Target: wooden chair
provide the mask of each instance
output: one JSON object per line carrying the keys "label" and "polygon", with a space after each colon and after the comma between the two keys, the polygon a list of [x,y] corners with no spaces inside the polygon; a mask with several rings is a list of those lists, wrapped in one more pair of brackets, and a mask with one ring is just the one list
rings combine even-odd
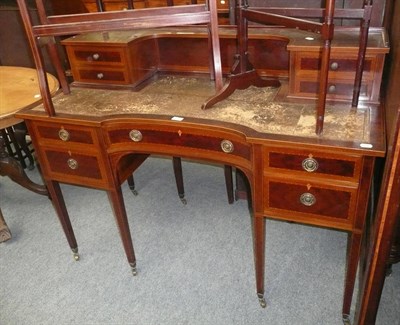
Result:
{"label": "wooden chair", "polygon": [[[185,197],[183,176],[182,167],[182,162],[180,157],[173,157],[172,159],[174,172],[178,195],[183,204],[187,204],[187,201]],[[231,204],[234,202],[233,186],[232,167],[228,165],[224,165],[224,171],[226,187],[228,199],[228,203]],[[128,177],[127,181],[130,189],[135,196],[139,194],[136,189],[134,178],[133,175]],[[106,11],[105,5],[103,0],[96,0],[96,6],[98,12],[102,12]],[[127,9],[131,10],[135,9],[133,0],[127,0]],[[174,6],[174,0],[166,0],[165,6]],[[191,4],[197,4],[197,0],[191,0]]]}
{"label": "wooden chair", "polygon": [[[237,56],[230,77],[224,87],[219,93],[207,100],[203,107],[208,108],[227,97],[237,89],[245,89],[252,85],[260,87],[279,87],[279,80],[265,80],[260,78],[248,59],[248,26],[250,22],[280,26],[305,30],[321,34],[322,45],[321,62],[316,120],[316,134],[322,134],[323,128],[327,90],[331,43],[334,36],[334,18],[353,19],[360,20],[360,40],[352,103],[352,107],[357,107],[361,83],[370,22],[372,9],[372,0],[365,0],[361,9],[335,9],[335,0],[325,0],[325,8],[296,8],[284,7],[280,8],[264,7],[250,7],[247,0],[237,0],[236,13],[237,35]],[[322,18],[322,23],[307,19],[311,18]]]}

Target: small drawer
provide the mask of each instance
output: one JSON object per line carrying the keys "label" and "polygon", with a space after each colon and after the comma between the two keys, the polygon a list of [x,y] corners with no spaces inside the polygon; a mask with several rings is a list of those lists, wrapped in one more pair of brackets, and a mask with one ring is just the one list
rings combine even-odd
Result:
{"label": "small drawer", "polygon": [[290,150],[283,152],[266,147],[264,150],[264,169],[273,173],[285,171],[290,172],[294,171],[306,175],[322,175],[335,178],[346,178],[352,181],[358,181],[361,163],[361,158],[356,156],[350,156],[345,159],[344,160],[342,155],[340,158],[330,154],[325,155],[321,153],[317,153],[310,151],[302,151]]}
{"label": "small drawer", "polygon": [[81,69],[77,69],[77,72],[73,71],[73,74],[75,81],[101,83],[108,83],[129,84],[129,77],[124,70],[117,70],[95,69],[85,69],[79,68]]}
{"label": "small drawer", "polygon": [[320,185],[287,183],[277,180],[271,180],[266,177],[264,178],[265,190],[264,206],[266,215],[273,212],[279,215],[294,215],[299,213],[304,216],[312,216],[318,218],[332,218],[344,221],[349,220],[354,213],[357,190],[352,188],[326,187]]}
{"label": "small drawer", "polygon": [[105,65],[103,64],[111,65],[115,65],[122,66],[126,62],[125,55],[123,49],[110,49],[106,50],[103,48],[99,48],[93,47],[89,48],[85,47],[77,47],[67,47],[68,55],[71,61],[75,61],[75,64],[94,64],[92,65],[100,64]]}
{"label": "small drawer", "polygon": [[[328,81],[327,90],[327,98],[330,99],[349,100],[352,98],[354,86],[354,80],[343,80],[339,79],[337,80],[332,78]],[[319,86],[320,84],[317,80],[303,79],[300,78],[295,81],[294,87],[295,88],[291,90],[289,95],[303,97],[316,98],[319,91]],[[372,95],[372,82],[367,83],[363,82],[360,89],[360,100],[367,100],[371,99]]]}
{"label": "small drawer", "polygon": [[52,141],[61,141],[67,143],[94,144],[95,142],[95,135],[93,129],[86,128],[79,126],[79,127],[68,125],[56,125],[38,124],[37,122],[36,127],[37,133],[39,136],[39,141],[41,142],[49,140]]}
{"label": "small drawer", "polygon": [[102,178],[97,157],[88,155],[75,154],[68,152],[64,152],[56,150],[47,149],[45,151],[45,155],[49,165],[51,172],[60,173],[68,175],[73,175],[88,178],[100,179]]}
{"label": "small drawer", "polygon": [[107,178],[104,172],[105,167],[102,165],[101,158],[95,155],[85,154],[50,148],[42,148],[41,151],[43,160],[42,168],[44,174],[50,176],[50,178],[61,182],[85,186],[103,188],[107,188],[108,186]]}
{"label": "small drawer", "polygon": [[[345,73],[345,72],[353,74],[356,70],[357,64],[357,58],[345,58],[337,57],[335,58],[331,58],[329,62],[329,71],[334,72],[341,73]],[[299,61],[300,70],[304,70],[319,71],[321,67],[321,59],[314,57],[300,57]],[[363,72],[366,73],[370,72],[373,64],[372,58],[367,58],[364,63],[364,68]]]}

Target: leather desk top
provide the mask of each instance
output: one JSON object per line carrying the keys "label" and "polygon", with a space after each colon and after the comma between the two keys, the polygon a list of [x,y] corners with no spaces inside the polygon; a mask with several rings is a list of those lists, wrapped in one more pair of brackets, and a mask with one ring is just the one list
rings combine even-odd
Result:
{"label": "leather desk top", "polygon": [[[324,131],[320,137],[315,134],[315,113],[316,105],[309,101],[305,103],[298,102],[284,102],[277,99],[278,89],[251,87],[245,90],[237,90],[227,99],[206,110],[202,110],[201,106],[206,99],[214,94],[214,83],[206,78],[182,77],[163,76],[145,87],[140,92],[134,92],[127,90],[105,90],[81,88],[71,88],[71,95],[57,95],[53,100],[56,112],[81,117],[85,116],[100,120],[104,120],[116,115],[120,117],[125,117],[129,116],[146,118],[150,116],[166,119],[178,120],[174,117],[182,117],[185,122],[207,120],[237,124],[256,132],[256,136],[271,135],[293,136],[309,139],[311,143],[332,142],[344,142],[349,143],[350,147],[363,149],[365,144],[372,146],[372,150],[382,150],[383,143],[382,139],[375,139],[374,130],[370,125],[376,125],[376,121],[371,122],[378,115],[376,106],[368,106],[352,109],[348,103],[337,104],[333,105],[328,102],[326,108]],[[34,111],[43,111],[43,107],[38,106]],[[377,123],[381,123],[379,116]]]}

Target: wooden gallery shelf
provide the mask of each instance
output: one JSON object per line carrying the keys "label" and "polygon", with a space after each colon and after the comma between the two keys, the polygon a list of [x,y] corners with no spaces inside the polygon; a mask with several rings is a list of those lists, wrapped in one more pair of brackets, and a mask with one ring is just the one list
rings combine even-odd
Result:
{"label": "wooden gallery shelf", "polygon": [[[200,27],[180,27],[166,29],[95,33],[84,34],[65,39],[62,43],[66,47],[75,84],[81,86],[117,88],[134,88],[157,73],[191,73],[200,74],[209,73],[209,60],[206,28]],[[296,98],[316,98],[320,60],[319,59],[320,48],[319,35],[297,30],[277,28],[250,28],[249,55],[250,60],[261,76],[289,78],[288,96]],[[354,28],[343,28],[336,31],[332,47],[330,70],[329,75],[328,100],[351,101],[358,48],[358,31]],[[389,50],[384,31],[376,28],[370,31],[362,82],[360,100],[378,104],[385,55]],[[228,74],[233,64],[236,51],[235,29],[230,26],[220,27],[221,56],[224,74]]]}

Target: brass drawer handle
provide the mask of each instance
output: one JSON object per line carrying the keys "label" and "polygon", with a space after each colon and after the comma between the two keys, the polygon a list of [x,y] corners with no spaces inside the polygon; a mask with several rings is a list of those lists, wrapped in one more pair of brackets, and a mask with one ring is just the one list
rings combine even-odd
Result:
{"label": "brass drawer handle", "polygon": [[94,60],[98,60],[100,57],[101,56],[97,53],[94,53],[92,56],[92,57]]}
{"label": "brass drawer handle", "polygon": [[331,70],[335,71],[339,68],[339,64],[336,62],[332,62],[330,66]]}
{"label": "brass drawer handle", "polygon": [[232,153],[234,150],[234,146],[232,142],[228,140],[222,140],[221,143],[221,148],[223,152],[228,153]]}
{"label": "brass drawer handle", "polygon": [[303,160],[302,165],[303,169],[308,172],[313,172],[317,170],[319,166],[319,165],[316,159],[310,157]]}
{"label": "brass drawer handle", "polygon": [[300,197],[300,201],[303,205],[307,206],[311,206],[315,204],[316,203],[316,199],[314,195],[310,193],[306,192],[307,193],[303,193]]}
{"label": "brass drawer handle", "polygon": [[68,141],[70,139],[70,135],[68,131],[64,129],[60,129],[58,133],[59,137],[62,141]]}
{"label": "brass drawer handle", "polygon": [[97,76],[97,79],[103,79],[104,78],[104,74],[103,73],[99,73],[95,76]]}
{"label": "brass drawer handle", "polygon": [[143,138],[142,133],[138,130],[132,130],[129,132],[129,136],[132,141],[136,142],[140,142]]}
{"label": "brass drawer handle", "polygon": [[331,93],[335,93],[336,91],[336,85],[330,85],[328,89],[328,92]]}
{"label": "brass drawer handle", "polygon": [[68,167],[73,170],[76,170],[78,167],[78,163],[75,159],[71,158],[67,160]]}

